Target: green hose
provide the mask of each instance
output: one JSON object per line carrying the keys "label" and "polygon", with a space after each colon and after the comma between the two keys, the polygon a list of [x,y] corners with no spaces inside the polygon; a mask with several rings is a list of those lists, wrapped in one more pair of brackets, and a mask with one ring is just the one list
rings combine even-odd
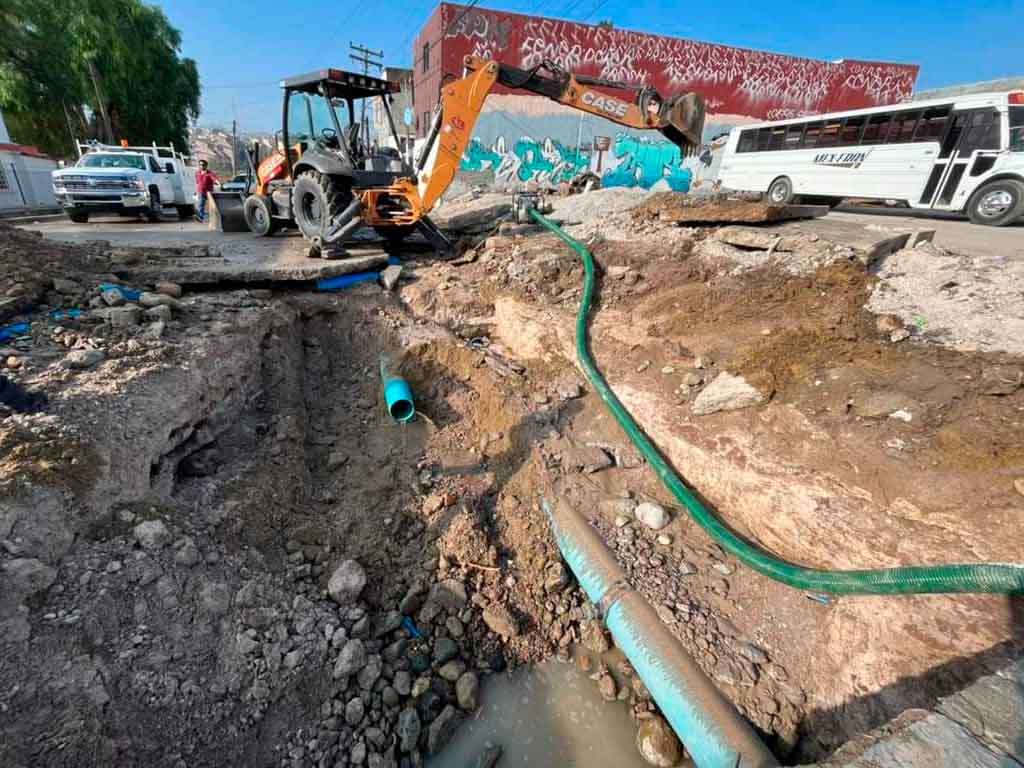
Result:
{"label": "green hose", "polygon": [[686,486],[635,421],[611,389],[597,367],[589,350],[587,328],[594,287],[595,273],[593,257],[585,247],[535,210],[529,210],[533,219],[565,241],[582,259],[585,270],[583,293],[576,324],[576,349],[579,360],[589,380],[615,418],[667,487],[701,527],[721,546],[743,563],[764,575],[798,589],[835,594],[879,594],[954,593],[958,592],[1024,594],[1024,565],[992,563],[902,567],[870,570],[838,571],[817,570],[789,563],[766,552],[737,535],[705,507]]}

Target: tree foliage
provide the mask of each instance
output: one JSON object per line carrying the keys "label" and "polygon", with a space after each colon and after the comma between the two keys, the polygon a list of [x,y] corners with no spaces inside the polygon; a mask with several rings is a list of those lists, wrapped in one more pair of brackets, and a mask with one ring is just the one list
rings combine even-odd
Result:
{"label": "tree foliage", "polygon": [[137,0],[0,0],[0,105],[14,141],[35,145],[52,154],[67,155],[73,153],[72,136],[113,141],[127,139],[131,144],[170,143],[186,148],[189,120],[198,116],[200,91],[198,71],[194,60],[180,57],[181,36],[160,10]]}

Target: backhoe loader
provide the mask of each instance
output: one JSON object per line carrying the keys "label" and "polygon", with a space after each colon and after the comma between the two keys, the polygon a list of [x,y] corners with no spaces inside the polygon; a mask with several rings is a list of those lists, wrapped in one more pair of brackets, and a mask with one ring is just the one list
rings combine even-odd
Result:
{"label": "backhoe loader", "polygon": [[573,74],[548,61],[528,70],[468,55],[464,60],[465,76],[444,85],[423,147],[414,162],[394,150],[375,148],[361,134],[361,123],[356,119],[355,102],[376,97],[399,147],[389,101],[399,86],[389,81],[329,68],[284,80],[283,119],[278,151],[259,164],[255,190],[245,201],[245,219],[254,233],[268,236],[284,224],[294,223],[312,245],[311,254],[330,258],[339,254],[342,245],[361,225],[368,225],[392,244],[419,230],[438,251],[448,251],[449,242],[427,216],[453,181],[486,99],[496,84],[544,96],[581,111],[603,117],[628,128],[658,130],[687,156],[700,146],[705,114],[705,100],[695,92],[664,98],[653,88]]}

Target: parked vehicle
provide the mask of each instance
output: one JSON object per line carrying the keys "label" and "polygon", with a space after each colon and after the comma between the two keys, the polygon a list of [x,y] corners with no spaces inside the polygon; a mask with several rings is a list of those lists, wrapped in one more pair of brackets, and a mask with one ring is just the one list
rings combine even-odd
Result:
{"label": "parked vehicle", "polygon": [[1024,216],[1024,90],[966,95],[947,99],[914,102],[734,128],[724,151],[719,178],[723,187],[740,191],[763,191],[772,203],[786,203],[798,198],[835,203],[846,197],[903,201],[912,208],[965,213],[974,223],[1001,226]]}
{"label": "parked vehicle", "polygon": [[224,182],[219,185],[222,192],[235,192],[246,193],[248,184],[248,174],[237,174],[228,181]]}
{"label": "parked vehicle", "polygon": [[195,208],[195,170],[189,158],[172,147],[144,146],[137,147],[104,145],[96,142],[77,142],[79,158],[74,167],[57,169],[51,173],[55,197],[69,218],[76,223],[86,223],[91,214],[115,212],[126,215],[144,214],[149,221],[158,222],[166,206],[174,206],[181,220],[192,218]]}

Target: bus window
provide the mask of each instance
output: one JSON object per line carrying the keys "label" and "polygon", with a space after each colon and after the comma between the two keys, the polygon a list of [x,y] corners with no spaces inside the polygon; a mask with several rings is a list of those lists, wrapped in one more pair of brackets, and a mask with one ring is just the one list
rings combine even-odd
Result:
{"label": "bus window", "polygon": [[755,151],[756,148],[757,132],[758,131],[751,129],[741,131],[737,149],[737,152],[750,152]]}
{"label": "bus window", "polygon": [[950,105],[949,106],[935,107],[926,110],[918,123],[914,137],[914,141],[940,141],[944,133],[951,109]]}
{"label": "bus window", "polygon": [[807,125],[803,143],[803,148],[813,148],[817,146],[818,139],[821,133],[823,122],[814,122]]}
{"label": "bus window", "polygon": [[877,144],[885,142],[888,131],[889,125],[893,117],[892,112],[870,115],[861,140],[861,144]]}
{"label": "bus window", "polygon": [[917,122],[920,115],[920,111],[913,111],[911,112],[900,112],[896,113],[887,139],[887,143],[910,143],[913,139],[914,133]]}
{"label": "bus window", "polygon": [[757,151],[766,151],[770,148],[772,128],[762,128],[758,131],[757,142]]}
{"label": "bus window", "polygon": [[842,121],[831,121],[825,123],[818,140],[817,147],[829,147],[838,145],[839,139],[840,129],[842,125]]}
{"label": "bus window", "polygon": [[958,147],[958,154],[963,155],[968,154],[976,150],[994,150],[1000,148],[1000,114],[994,110],[978,110],[971,115],[970,123]]}
{"label": "bus window", "polygon": [[786,126],[781,126],[770,129],[769,150],[775,151],[784,149],[786,130]]}
{"label": "bus window", "polygon": [[1024,106],[1020,107],[1012,106],[1009,109],[1009,126],[1010,126],[1008,147],[1011,152],[1024,152]]}
{"label": "bus window", "polygon": [[864,126],[865,118],[861,116],[847,118],[843,125],[840,136],[840,145],[845,146],[850,146],[859,144],[861,132]]}
{"label": "bus window", "polygon": [[[804,130],[806,124],[797,124],[788,126],[785,137],[785,143],[784,148],[788,150],[800,148]],[[1023,107],[1020,111],[1024,111]]]}

